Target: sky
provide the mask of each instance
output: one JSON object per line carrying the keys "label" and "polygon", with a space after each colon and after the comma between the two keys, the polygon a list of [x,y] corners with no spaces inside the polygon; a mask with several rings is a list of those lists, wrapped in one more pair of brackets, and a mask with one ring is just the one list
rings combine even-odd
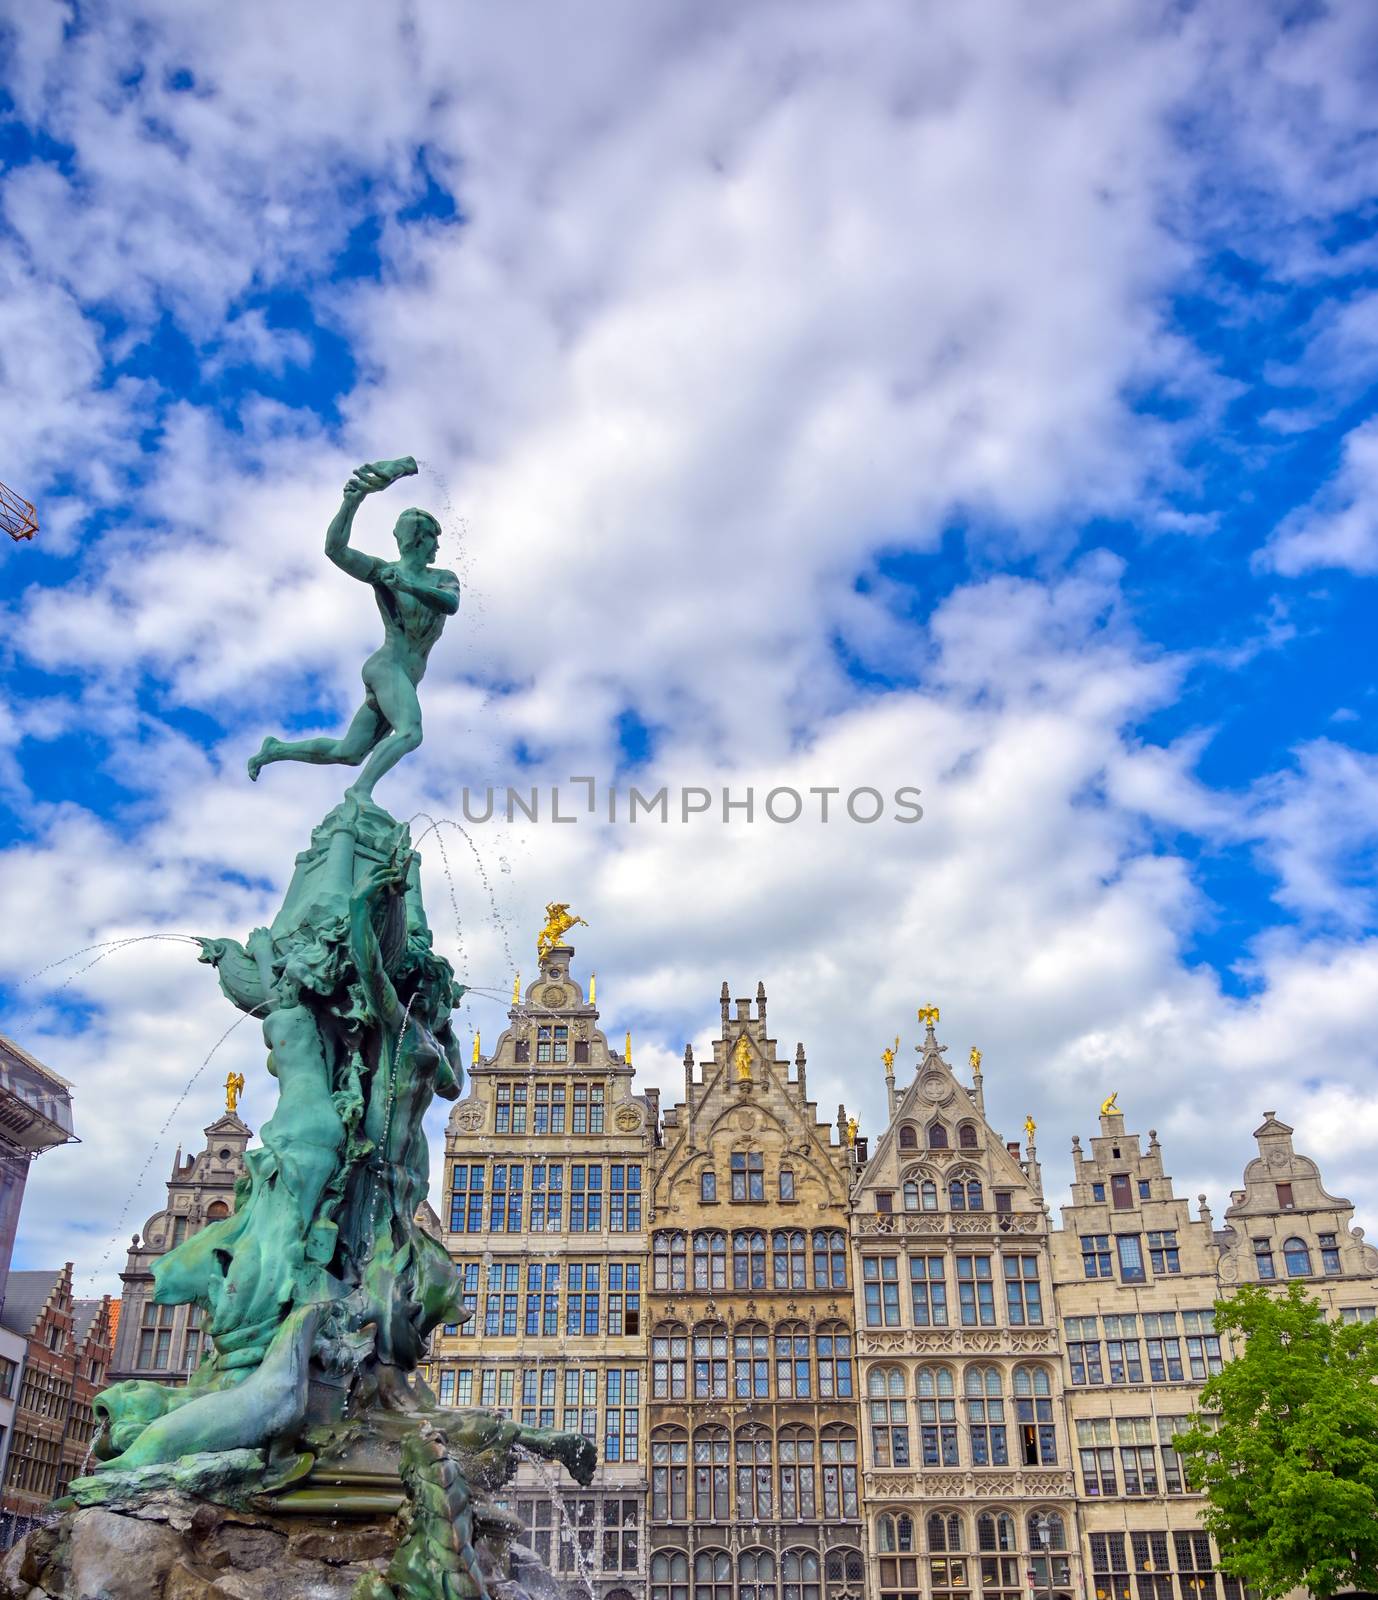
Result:
{"label": "sky", "polygon": [[[377,791],[414,828],[436,940],[471,984],[461,1032],[495,1038],[549,900],[578,912],[576,973],[596,972],[604,1028],[673,1103],[685,1044],[708,1052],[724,979],[735,997],[764,984],[782,1056],[804,1042],[820,1114],[883,1127],[883,1046],[912,1064],[919,1005],[938,1004],[950,1061],[982,1048],[990,1120],[1010,1138],[1032,1112],[1051,1206],[1068,1199],[1069,1145],[1114,1090],[1133,1130],[1157,1129],[1178,1192],[1225,1210],[1265,1110],[1276,1110],[1363,1221],[1378,1218],[1376,819],[1378,815],[1378,11],[1359,2],[1050,0],[1045,4],[774,3],[297,5],[35,1],[0,9],[0,478],[38,506],[39,537],[0,552],[0,1028],[72,1082],[80,1144],[42,1157],[31,1174],[15,1265],[75,1264],[81,1293],[115,1288],[129,1237],[159,1205],[176,1145],[199,1149],[230,1069],[246,1073],[242,1115],[257,1127],[273,1105],[256,1028],[236,1021],[186,935],[238,935],[270,919],[312,826],[344,789],[343,770],[276,765],[251,786],[243,764],[265,735],[342,729],[380,628],[370,595],[323,559],[323,533],[355,464],[412,452],[422,472],[361,507],[356,542],[386,556],[397,511],[431,508],[463,596],[421,686],[426,741]],[[819,818],[817,788],[880,791],[880,819]],[[671,821],[604,808],[630,788],[668,791]],[[546,797],[538,822],[501,818],[506,785]],[[797,823],[762,816],[768,790],[808,796]],[[551,823],[551,785],[574,811],[594,779],[596,811]],[[899,820],[891,796],[921,790],[922,820]],[[681,794],[710,792],[712,811],[679,821]]]}

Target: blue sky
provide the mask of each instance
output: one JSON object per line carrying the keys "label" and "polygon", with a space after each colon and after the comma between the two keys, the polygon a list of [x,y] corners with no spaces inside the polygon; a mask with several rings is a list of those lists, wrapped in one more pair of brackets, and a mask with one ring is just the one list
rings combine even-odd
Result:
{"label": "blue sky", "polygon": [[[0,736],[0,1026],[75,1082],[83,1146],[38,1164],[20,1242],[21,1265],[67,1258],[106,1285],[172,1154],[214,1116],[225,1070],[245,1070],[251,1123],[271,1104],[251,1027],[232,1035],[175,1111],[184,1086],[231,1018],[187,945],[162,940],[37,971],[90,944],[150,932],[240,932],[263,919],[339,775],[278,766],[251,789],[242,762],[269,729],[333,729],[349,714],[376,626],[368,601],[319,555],[343,477],[358,460],[413,451],[465,597],[423,687],[427,743],[380,795],[401,815],[457,816],[461,788],[597,773],[600,783],[922,787],[922,825],[642,825],[446,827],[423,845],[433,920],[469,978],[505,992],[551,897],[573,902],[611,1036],[634,1030],[639,1069],[673,1095],[683,1046],[712,1038],[719,982],[768,988],[784,1055],[803,1038],[824,1112],[845,1097],[870,1128],[881,1115],[880,1046],[937,1001],[955,1060],[982,1045],[994,1120],[1013,1130],[1032,1109],[1055,1205],[1066,1183],[1066,1143],[1116,1086],[1134,1127],[1157,1126],[1183,1191],[1225,1203],[1263,1109],[1277,1109],[1343,1192],[1377,1207],[1374,585],[1378,570],[1378,25],[1364,6],[1082,3],[1040,7],[610,6],[577,24],[564,9],[418,5],[397,23],[351,4],[233,17],[192,5],[39,5],[0,27],[0,478],[39,504],[40,538],[3,552]],[[359,542],[386,550],[393,497],[364,508]],[[465,1023],[495,1033],[502,1007],[476,997]]]}

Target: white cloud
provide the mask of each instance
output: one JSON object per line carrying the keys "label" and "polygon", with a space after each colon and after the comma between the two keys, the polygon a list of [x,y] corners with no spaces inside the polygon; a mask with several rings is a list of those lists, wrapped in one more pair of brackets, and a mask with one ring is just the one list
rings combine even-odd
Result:
{"label": "white cloud", "polygon": [[1352,430],[1344,440],[1340,464],[1334,476],[1313,502],[1285,518],[1260,556],[1261,562],[1290,577],[1314,569],[1339,568],[1368,576],[1378,571],[1378,419],[1370,419]]}

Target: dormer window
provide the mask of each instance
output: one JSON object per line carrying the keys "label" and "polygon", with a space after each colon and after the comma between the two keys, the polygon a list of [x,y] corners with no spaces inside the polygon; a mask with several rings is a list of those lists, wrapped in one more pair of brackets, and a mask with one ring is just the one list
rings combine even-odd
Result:
{"label": "dormer window", "polygon": [[978,1137],[975,1125],[968,1122],[960,1125],[958,1131],[958,1147],[967,1150],[974,1150],[978,1148]]}
{"label": "dormer window", "polygon": [[899,1146],[901,1150],[915,1150],[918,1146],[918,1139],[916,1131],[912,1125],[904,1124],[899,1131]]}
{"label": "dormer window", "polygon": [[949,1141],[948,1132],[945,1126],[941,1121],[935,1120],[928,1126],[927,1133],[928,1147],[932,1149],[944,1149],[949,1148]]}
{"label": "dormer window", "polygon": [[1127,1174],[1111,1174],[1111,1186],[1112,1204],[1117,1209],[1128,1209],[1132,1207],[1132,1196],[1130,1180]]}
{"label": "dormer window", "polygon": [[1289,1183],[1278,1183],[1276,1187],[1277,1197],[1277,1203],[1280,1209],[1287,1210],[1294,1209],[1293,1185]]}
{"label": "dormer window", "polygon": [[564,1025],[540,1025],[537,1031],[537,1063],[546,1063],[562,1064],[568,1062],[568,1027]]}

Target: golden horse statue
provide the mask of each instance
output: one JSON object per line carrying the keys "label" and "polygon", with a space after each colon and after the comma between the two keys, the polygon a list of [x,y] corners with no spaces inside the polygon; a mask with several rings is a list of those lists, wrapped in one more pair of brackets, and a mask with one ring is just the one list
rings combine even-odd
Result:
{"label": "golden horse statue", "polygon": [[546,905],[546,924],[538,935],[537,942],[538,959],[543,961],[571,928],[578,925],[589,926],[583,918],[570,915],[568,904],[551,902]]}

